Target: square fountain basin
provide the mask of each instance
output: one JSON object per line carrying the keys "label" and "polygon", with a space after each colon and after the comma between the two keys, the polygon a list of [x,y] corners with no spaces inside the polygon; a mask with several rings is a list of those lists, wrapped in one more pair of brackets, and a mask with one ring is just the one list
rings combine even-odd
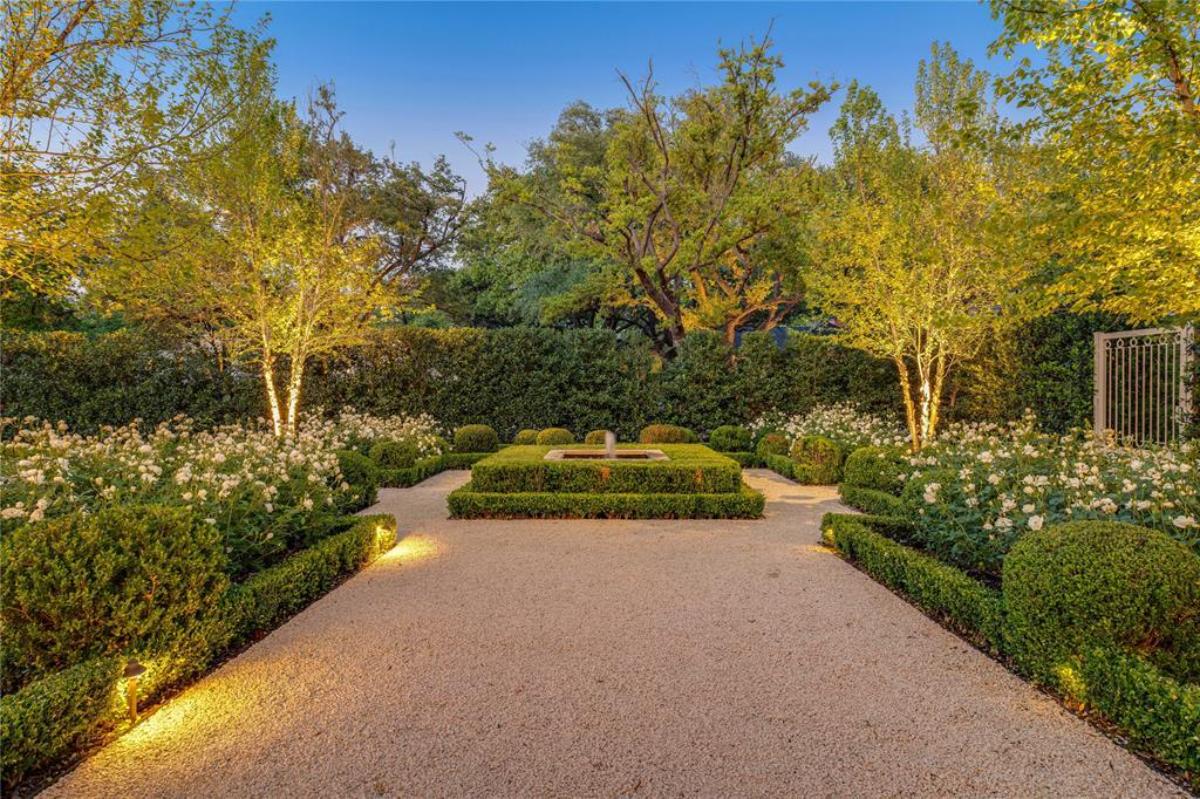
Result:
{"label": "square fountain basin", "polygon": [[660,461],[670,459],[663,451],[655,449],[636,450],[630,449],[618,449],[612,454],[616,457],[610,458],[604,449],[553,449],[544,456],[544,460],[551,461],[576,460],[609,460]]}

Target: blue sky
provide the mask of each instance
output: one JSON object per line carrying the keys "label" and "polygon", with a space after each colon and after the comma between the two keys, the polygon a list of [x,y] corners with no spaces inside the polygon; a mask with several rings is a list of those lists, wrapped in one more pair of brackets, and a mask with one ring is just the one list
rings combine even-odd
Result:
{"label": "blue sky", "polygon": [[[873,86],[894,112],[911,107],[915,70],[933,41],[949,41],[964,55],[1000,73],[1008,69],[1002,61],[987,59],[986,47],[999,30],[986,8],[974,2],[649,3],[554,3],[242,2],[235,11],[237,21],[247,25],[268,12],[272,18],[268,31],[275,38],[281,95],[302,98],[317,82],[334,81],[348,131],[357,141],[381,154],[393,146],[398,159],[426,162],[443,152],[468,180],[472,195],[486,187],[474,157],[453,136],[458,129],[496,145],[500,161],[520,163],[526,142],[545,135],[564,106],[579,98],[605,108],[625,102],[616,69],[641,77],[651,59],[662,90],[670,95],[698,82],[713,82],[717,47],[762,35],[773,22],[773,37],[786,65],[780,80],[785,89],[814,79],[863,82]],[[828,135],[841,95],[813,118],[808,132],[791,147],[795,152],[829,158]]]}

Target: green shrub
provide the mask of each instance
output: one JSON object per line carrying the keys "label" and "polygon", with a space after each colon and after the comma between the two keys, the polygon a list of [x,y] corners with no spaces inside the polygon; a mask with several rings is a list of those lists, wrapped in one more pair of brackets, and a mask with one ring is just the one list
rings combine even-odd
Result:
{"label": "green shrub", "polygon": [[454,432],[454,451],[459,452],[493,452],[499,449],[499,439],[495,430],[488,425],[478,424],[470,424],[457,428]]}
{"label": "green shrub", "polygon": [[698,436],[692,431],[683,427],[667,424],[652,424],[643,428],[639,435],[639,442],[643,444],[658,444],[695,443],[699,441]]}
{"label": "green shrub", "polygon": [[956,630],[999,652],[1003,642],[1004,603],[1000,594],[961,571],[886,536],[903,534],[908,524],[902,520],[843,514],[827,514],[821,522],[824,540],[881,582],[905,595],[921,608],[944,619]]}
{"label": "green shrub", "polygon": [[710,435],[709,444],[715,450],[723,452],[744,452],[751,450],[752,437],[750,431],[746,428],[730,425],[723,425],[713,430]]}
{"label": "green shrub", "polygon": [[961,493],[962,483],[954,470],[929,467],[907,480],[900,495],[906,517],[912,519],[918,529],[921,546],[935,556],[960,568],[998,578],[1007,552],[1023,532],[1015,525],[1003,529],[993,526],[989,529],[984,526],[986,518],[980,513],[965,517],[958,509],[968,507]]}
{"label": "green shrub", "polygon": [[515,436],[513,440],[513,444],[518,445],[531,445],[536,444],[539,430],[526,428],[519,431]]}
{"label": "green shrub", "polygon": [[795,475],[795,464],[790,458],[785,455],[768,454],[764,456],[766,467],[778,474],[789,479],[793,479]]}
{"label": "green shrub", "polygon": [[227,584],[221,537],[212,525],[194,522],[188,509],[146,505],[115,505],[90,514],[79,512],[22,527],[4,537],[0,545],[0,617],[4,631],[4,688],[9,690],[27,679],[68,667],[97,656],[184,650],[202,645],[206,611],[214,606]]}
{"label": "green shrub", "polygon": [[844,461],[842,481],[854,486],[887,493],[898,497],[903,489],[903,476],[910,468],[903,449],[894,447],[880,447],[868,446],[855,449]]}
{"label": "green shrub", "polygon": [[832,440],[821,436],[803,436],[795,441],[789,454],[795,464],[793,478],[802,484],[813,485],[831,485],[840,481],[843,456],[841,448]]}
{"label": "green shrub", "polygon": [[383,469],[402,469],[411,468],[420,457],[420,453],[415,443],[408,441],[379,441],[370,448],[369,457],[376,465]]}
{"label": "green shrub", "polygon": [[586,434],[584,439],[584,443],[590,445],[604,445],[606,438],[607,430],[593,430]]}
{"label": "green shrub", "polygon": [[542,430],[537,437],[536,444],[541,445],[567,445],[575,443],[574,435],[570,431],[563,428],[548,428]]}
{"label": "green shrub", "polygon": [[1076,668],[1079,655],[1093,645],[1112,646],[1138,653],[1163,666],[1181,670],[1172,676],[1191,682],[1200,682],[1200,658],[1191,663],[1186,655],[1196,650],[1196,642],[1179,636],[1195,634],[1200,608],[1200,560],[1184,545],[1157,531],[1118,522],[1080,521],[1061,524],[1023,536],[1010,550],[1003,567],[1003,589],[1008,610],[1007,643],[1016,661],[1032,675],[1071,694],[1077,693],[1066,670]]}
{"label": "green shrub", "polygon": [[509,519],[532,518],[613,518],[632,519],[655,518],[689,519],[694,518],[761,518],[765,500],[763,495],[743,485],[737,493],[682,493],[654,494],[514,492],[498,493],[477,491],[469,484],[450,493],[448,503],[452,518],[488,518]]}
{"label": "green shrub", "polygon": [[839,494],[842,500],[846,505],[869,514],[894,517],[904,517],[907,509],[903,502],[897,497],[888,493],[856,485],[843,481],[839,486]]}
{"label": "green shrub", "polygon": [[52,673],[30,683],[19,691],[5,694],[0,700],[0,770],[6,795],[30,772],[47,767],[85,745],[119,718],[121,703],[118,686],[126,660],[115,655],[88,660],[66,669]]}
{"label": "green shrub", "polygon": [[340,502],[342,512],[353,512],[369,506],[376,502],[379,482],[379,469],[371,459],[352,450],[337,450],[337,455],[343,479],[351,486],[350,491],[344,493]]}
{"label": "green shrub", "polygon": [[770,455],[774,455],[787,456],[790,447],[790,443],[788,437],[781,433],[775,432],[771,432],[762,436],[757,445],[756,452],[761,459],[765,460]]}

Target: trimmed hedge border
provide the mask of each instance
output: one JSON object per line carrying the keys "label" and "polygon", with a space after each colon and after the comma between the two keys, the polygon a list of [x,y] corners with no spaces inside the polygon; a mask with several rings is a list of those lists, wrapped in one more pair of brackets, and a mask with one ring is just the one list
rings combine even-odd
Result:
{"label": "trimmed hedge border", "polygon": [[493,453],[484,452],[470,453],[451,452],[419,460],[410,468],[379,469],[379,487],[392,487],[401,488],[410,487],[426,479],[443,471],[469,469],[479,460]]}
{"label": "trimmed hedge border", "polygon": [[765,466],[780,475],[789,479],[795,479],[795,464],[788,456],[775,454],[764,454]]}
{"label": "trimmed hedge border", "polygon": [[[821,521],[823,539],[885,585],[902,593],[923,609],[944,619],[956,630],[984,644],[993,651],[1002,651],[1003,603],[1000,592],[986,586],[960,570],[896,541],[891,537],[901,537],[909,524],[901,519],[844,514],[826,514]],[[888,531],[891,536],[885,535],[873,527]]]}
{"label": "trimmed hedge border", "polygon": [[[1007,659],[1009,650],[1003,593],[983,584],[956,568],[902,543],[912,526],[898,518],[849,514],[826,514],[822,521],[823,539],[877,580],[973,640]],[[1160,761],[1180,770],[1193,789],[1200,790],[1200,686],[1179,682],[1135,654],[1095,645],[1076,656],[1076,672],[1068,682],[1075,685],[1068,698],[1098,713],[1122,729],[1133,744]]]}
{"label": "trimmed hedge border", "polygon": [[[125,728],[121,683],[124,659],[104,656],[84,662],[42,678],[0,698],[0,767],[6,792],[11,792],[18,782],[33,773],[61,763],[77,751],[101,740],[107,732]],[[335,586],[341,579],[358,570],[395,545],[397,529],[392,515],[351,516],[352,526],[288,557],[283,561],[229,588],[221,599],[212,622],[207,657],[193,673],[202,674],[214,660],[280,624]],[[162,692],[140,697],[147,704]],[[153,669],[153,656],[146,663]]]}
{"label": "trimmed hedge border", "polygon": [[896,496],[877,490],[844,482],[839,485],[839,494],[844,504],[866,513],[882,516],[901,517],[905,515],[905,507],[903,502]]}
{"label": "trimmed hedge border", "polygon": [[749,451],[717,451],[721,454],[738,462],[741,467],[746,468],[756,468],[761,466],[762,462],[756,453]]}
{"label": "trimmed hedge border", "polygon": [[733,519],[756,519],[762,516],[765,497],[744,484],[738,493],[701,494],[693,493],[651,494],[514,492],[506,493],[477,491],[469,483],[449,494],[448,501],[451,517],[458,519],[491,518],[500,519],[537,518],[690,519],[728,518]]}

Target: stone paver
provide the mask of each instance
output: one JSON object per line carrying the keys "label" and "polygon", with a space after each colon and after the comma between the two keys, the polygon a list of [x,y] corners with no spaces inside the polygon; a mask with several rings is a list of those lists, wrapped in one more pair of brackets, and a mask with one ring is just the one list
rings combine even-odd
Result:
{"label": "stone paver", "polygon": [[1182,792],[1127,752],[817,544],[820,514],[839,508],[833,490],[797,486],[764,471],[751,470],[748,480],[768,493],[767,519],[756,521],[448,521],[444,495],[467,479],[464,472],[443,473],[412,489],[384,490],[376,510],[395,513],[404,538],[395,550],[187,691],[47,790],[48,797],[556,796],[1170,796]]}

